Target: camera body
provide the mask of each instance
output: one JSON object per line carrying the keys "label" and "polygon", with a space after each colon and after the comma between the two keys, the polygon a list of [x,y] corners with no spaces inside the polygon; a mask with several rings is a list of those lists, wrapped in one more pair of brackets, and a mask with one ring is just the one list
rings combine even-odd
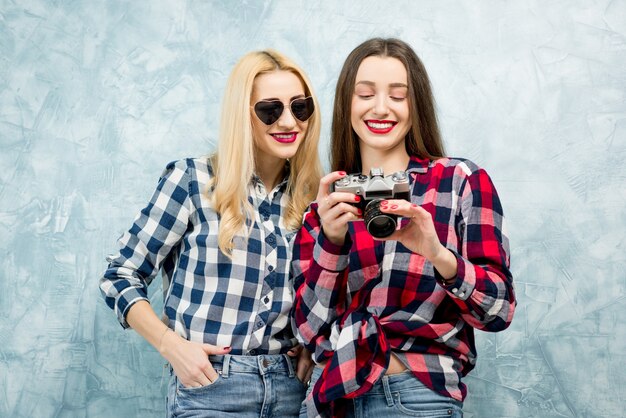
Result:
{"label": "camera body", "polygon": [[349,175],[331,184],[331,192],[335,191],[353,193],[361,197],[361,201],[354,205],[363,210],[363,220],[369,233],[376,238],[384,238],[392,234],[397,226],[397,216],[380,212],[380,201],[388,199],[399,199],[410,200],[410,188],[408,176],[406,172],[401,171],[385,176],[382,168],[371,168],[369,176],[358,173]]}

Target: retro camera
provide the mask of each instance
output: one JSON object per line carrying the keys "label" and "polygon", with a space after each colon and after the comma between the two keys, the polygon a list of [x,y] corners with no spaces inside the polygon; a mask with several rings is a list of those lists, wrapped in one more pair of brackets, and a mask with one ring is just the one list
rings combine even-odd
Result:
{"label": "retro camera", "polygon": [[385,238],[392,234],[397,226],[397,216],[380,212],[380,201],[387,199],[399,199],[410,200],[410,190],[407,172],[399,171],[385,177],[382,168],[371,168],[369,176],[361,174],[351,174],[331,184],[331,191],[346,192],[353,193],[361,197],[361,201],[355,205],[363,211],[363,217],[368,231],[374,238]]}

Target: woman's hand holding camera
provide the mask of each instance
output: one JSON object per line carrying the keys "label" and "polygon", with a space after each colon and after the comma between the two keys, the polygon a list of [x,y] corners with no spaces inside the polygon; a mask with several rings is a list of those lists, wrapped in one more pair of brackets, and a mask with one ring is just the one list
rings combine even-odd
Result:
{"label": "woman's hand holding camera", "polygon": [[431,214],[421,207],[404,200],[386,200],[380,203],[380,212],[393,214],[410,219],[409,223],[386,238],[379,238],[382,240],[397,240],[410,250],[425,257],[429,261],[430,261],[444,279],[449,279],[455,277],[457,272],[457,262],[456,257],[441,244],[436,232]]}
{"label": "woman's hand holding camera", "polygon": [[328,174],[321,179],[316,200],[318,204],[318,214],[320,218],[324,235],[328,239],[334,244],[341,245],[344,243],[346,234],[348,230],[348,222],[358,219],[362,215],[361,210],[354,205],[359,202],[361,198],[353,193],[339,192],[330,192],[331,185],[336,181],[346,176],[346,172],[340,171],[336,171]]}

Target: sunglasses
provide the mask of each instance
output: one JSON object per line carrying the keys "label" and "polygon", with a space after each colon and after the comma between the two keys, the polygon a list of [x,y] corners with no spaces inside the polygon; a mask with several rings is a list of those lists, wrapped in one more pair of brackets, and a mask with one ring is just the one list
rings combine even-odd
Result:
{"label": "sunglasses", "polygon": [[[254,106],[255,115],[266,125],[272,125],[280,118],[283,113],[285,107],[282,101],[276,100],[269,101],[259,101]],[[295,118],[302,122],[306,121],[313,115],[315,108],[313,98],[310,96],[305,98],[297,98],[291,101],[289,105],[291,112]]]}

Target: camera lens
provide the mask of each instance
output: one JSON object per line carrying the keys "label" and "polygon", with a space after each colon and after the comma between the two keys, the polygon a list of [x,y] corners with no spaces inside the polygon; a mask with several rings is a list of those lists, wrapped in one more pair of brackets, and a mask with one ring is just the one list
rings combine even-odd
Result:
{"label": "camera lens", "polygon": [[395,231],[397,224],[397,216],[380,212],[380,199],[376,199],[371,201],[366,205],[364,213],[364,220],[368,231],[374,238],[384,238],[390,236]]}

